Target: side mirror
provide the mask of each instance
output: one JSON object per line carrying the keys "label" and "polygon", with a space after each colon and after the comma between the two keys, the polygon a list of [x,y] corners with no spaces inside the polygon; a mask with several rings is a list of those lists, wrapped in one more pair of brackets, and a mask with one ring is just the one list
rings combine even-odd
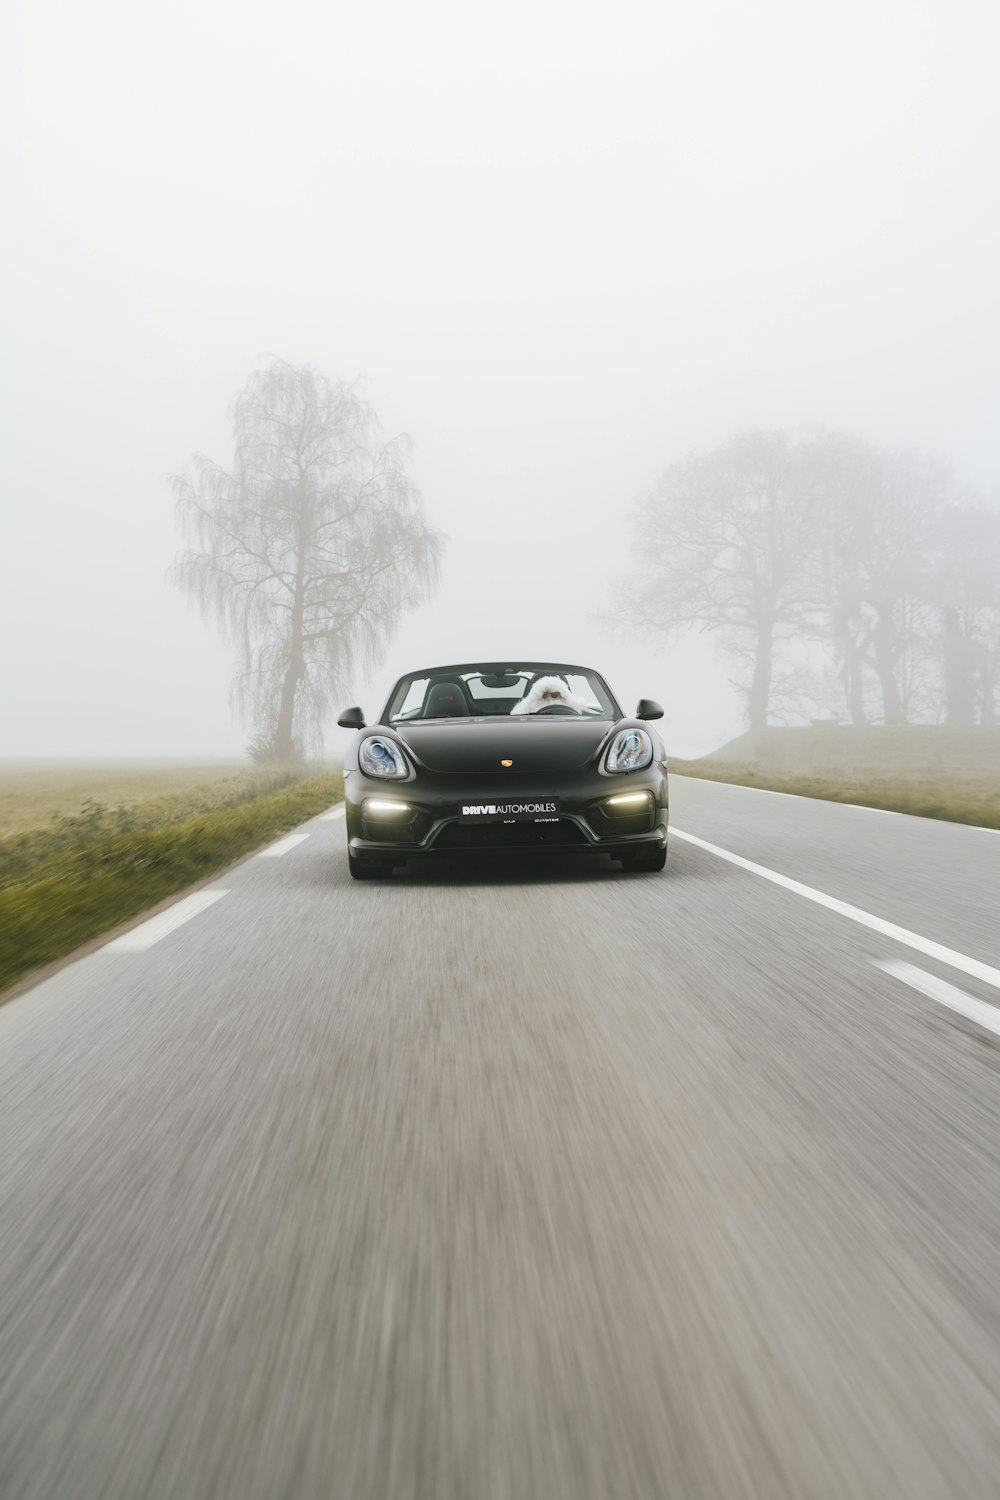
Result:
{"label": "side mirror", "polygon": [[341,713],[337,721],[339,727],[358,730],[365,727],[365,720],[362,709],[357,705],[346,709]]}
{"label": "side mirror", "polygon": [[638,703],[636,710],[636,718],[648,721],[661,719],[664,715],[664,711],[661,705],[653,699],[641,698]]}

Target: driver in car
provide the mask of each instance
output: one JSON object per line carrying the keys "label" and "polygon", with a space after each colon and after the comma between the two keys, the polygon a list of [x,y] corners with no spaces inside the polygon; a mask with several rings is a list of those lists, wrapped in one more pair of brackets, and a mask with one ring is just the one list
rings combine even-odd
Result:
{"label": "driver in car", "polygon": [[580,714],[585,712],[585,703],[571,692],[566,681],[553,675],[548,675],[537,678],[522,699],[510,709],[512,715],[536,713],[545,708],[558,704]]}

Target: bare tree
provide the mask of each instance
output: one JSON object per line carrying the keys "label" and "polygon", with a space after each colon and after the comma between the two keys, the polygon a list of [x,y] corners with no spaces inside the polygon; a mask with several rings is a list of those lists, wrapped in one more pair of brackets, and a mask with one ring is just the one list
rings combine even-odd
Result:
{"label": "bare tree", "polygon": [[291,761],[319,742],[334,693],[349,667],[375,663],[404,612],[428,597],[436,579],[441,537],[426,523],[421,498],[407,474],[408,438],[385,440],[375,414],[351,385],[330,381],[311,368],[273,359],[252,375],[233,405],[234,461],[230,470],[197,455],[189,470],[173,479],[180,525],[192,544],[175,565],[174,579],[238,646],[241,664],[234,691],[237,706],[253,724],[258,751],[267,758]]}
{"label": "bare tree", "polygon": [[867,507],[881,486],[881,455],[872,445],[844,433],[826,433],[815,449],[816,467],[824,498],[817,535],[816,568],[817,601],[821,602],[825,628],[818,633],[826,638],[851,722],[861,726],[869,721],[865,670],[870,639],[870,620],[866,612],[862,577],[864,552],[867,544]]}
{"label": "bare tree", "polygon": [[665,638],[685,629],[716,633],[726,654],[743,667],[737,684],[745,694],[751,729],[766,727],[774,691],[775,653],[784,643],[796,642],[811,629],[810,620],[817,607],[811,561],[816,547],[817,507],[823,494],[808,460],[811,445],[782,431],[748,430],[713,452],[695,454],[671,466],[652,490],[640,500],[632,516],[634,572],[626,592],[649,633]]}
{"label": "bare tree", "polygon": [[[825,481],[827,491],[821,547],[823,591],[851,720],[861,724],[871,715],[892,726],[909,722],[920,704],[926,713],[932,652],[927,642],[926,592],[933,544],[942,515],[953,499],[956,486],[949,466],[940,459],[915,452],[885,452],[854,438],[830,436]],[[878,702],[868,709],[866,680],[870,672],[878,688]]]}
{"label": "bare tree", "polygon": [[1000,511],[970,501],[952,507],[942,516],[935,547],[931,577],[924,593],[940,614],[940,649],[946,721],[950,724],[995,723],[997,686],[1000,673]]}

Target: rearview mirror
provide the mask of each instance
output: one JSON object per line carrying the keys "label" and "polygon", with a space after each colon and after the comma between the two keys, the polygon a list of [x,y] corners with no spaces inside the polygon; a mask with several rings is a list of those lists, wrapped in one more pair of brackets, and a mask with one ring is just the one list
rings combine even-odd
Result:
{"label": "rearview mirror", "polygon": [[346,729],[360,729],[365,727],[365,720],[362,709],[357,705],[346,709],[342,712],[337,721],[338,725]]}
{"label": "rearview mirror", "polygon": [[664,716],[664,711],[661,705],[653,699],[641,698],[638,703],[636,710],[636,717],[648,721],[660,719]]}

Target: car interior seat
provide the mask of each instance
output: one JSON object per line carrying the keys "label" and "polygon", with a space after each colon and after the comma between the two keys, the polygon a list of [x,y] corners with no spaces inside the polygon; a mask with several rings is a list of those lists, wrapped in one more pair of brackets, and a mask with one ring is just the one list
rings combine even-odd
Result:
{"label": "car interior seat", "polygon": [[426,695],[421,716],[425,718],[469,716],[470,711],[463,689],[459,683],[443,681],[431,684]]}

